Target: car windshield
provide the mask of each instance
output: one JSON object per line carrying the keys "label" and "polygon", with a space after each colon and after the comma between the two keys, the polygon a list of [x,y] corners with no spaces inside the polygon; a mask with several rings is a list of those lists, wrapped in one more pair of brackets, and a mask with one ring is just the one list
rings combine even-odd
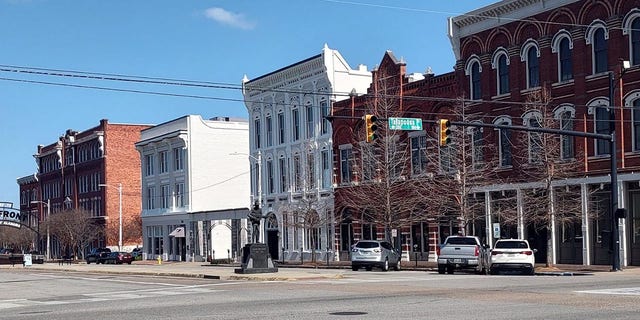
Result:
{"label": "car windshield", "polygon": [[376,248],[380,246],[378,242],[358,242],[356,245],[357,248]]}
{"label": "car windshield", "polygon": [[510,249],[527,249],[528,247],[527,243],[522,241],[498,241],[495,246],[495,248]]}

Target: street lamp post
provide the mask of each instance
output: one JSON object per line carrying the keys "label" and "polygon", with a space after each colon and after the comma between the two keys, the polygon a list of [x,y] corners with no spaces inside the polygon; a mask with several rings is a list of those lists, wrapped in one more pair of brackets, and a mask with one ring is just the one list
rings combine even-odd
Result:
{"label": "street lamp post", "polygon": [[47,231],[46,238],[46,256],[47,260],[50,260],[50,239],[49,226],[49,222],[48,220],[50,216],[50,209],[51,211],[50,203],[50,199],[46,199],[48,200],[46,202],[42,201],[31,201],[32,204],[36,203],[40,203],[46,205],[47,209],[46,220],[47,218],[46,233]]}
{"label": "street lamp post", "polygon": [[[258,209],[262,209],[262,198],[261,165],[261,152],[257,150],[257,156],[255,156],[248,154],[235,152],[230,155],[245,155],[257,162],[257,189],[258,205]],[[264,226],[261,218],[260,226],[259,241],[264,244]]]}
{"label": "street lamp post", "polygon": [[[611,206],[610,211],[612,227],[612,244],[613,248],[612,267],[612,271],[621,271],[620,260],[620,242],[619,235],[618,200],[617,173],[617,149],[615,123],[614,90],[615,91],[614,73],[610,70],[609,75],[609,113],[610,117],[609,121],[611,140],[610,138],[611,168],[611,172],[610,176],[611,180]],[[624,73],[630,66],[629,61],[623,61],[619,77],[620,79]]]}
{"label": "street lamp post", "polygon": [[[117,190],[118,188],[119,202],[119,231],[118,246],[118,250],[122,252],[123,240],[123,233],[122,212],[122,183],[118,183]],[[110,185],[106,184],[99,184],[100,187],[107,187]]]}

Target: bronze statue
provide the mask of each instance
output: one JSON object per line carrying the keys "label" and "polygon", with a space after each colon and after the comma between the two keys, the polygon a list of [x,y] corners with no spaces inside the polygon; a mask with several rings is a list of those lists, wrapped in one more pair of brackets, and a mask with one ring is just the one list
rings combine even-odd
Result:
{"label": "bronze statue", "polygon": [[262,211],[257,200],[255,202],[253,207],[250,211],[248,215],[249,222],[251,223],[252,229],[252,243],[259,243],[260,226],[262,218],[266,218],[266,215],[262,215]]}

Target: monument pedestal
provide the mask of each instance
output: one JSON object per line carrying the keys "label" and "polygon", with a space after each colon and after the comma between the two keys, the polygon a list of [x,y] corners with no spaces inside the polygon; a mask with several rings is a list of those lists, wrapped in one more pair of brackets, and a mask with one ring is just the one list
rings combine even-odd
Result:
{"label": "monument pedestal", "polygon": [[262,243],[253,243],[244,245],[242,252],[242,257],[241,268],[234,269],[235,273],[243,274],[262,273],[273,273],[278,272],[277,267],[270,257],[267,245]]}

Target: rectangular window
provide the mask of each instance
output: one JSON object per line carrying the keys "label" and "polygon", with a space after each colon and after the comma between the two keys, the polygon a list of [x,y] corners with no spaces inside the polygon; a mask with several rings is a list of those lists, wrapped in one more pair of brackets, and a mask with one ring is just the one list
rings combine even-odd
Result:
{"label": "rectangular window", "polygon": [[[536,132],[529,132],[529,163],[538,163],[542,160],[541,155],[543,150],[542,139],[542,133]],[[529,119],[529,126],[533,128],[541,128],[540,122],[534,118]]]}
{"label": "rectangular window", "polygon": [[366,144],[361,147],[362,153],[362,160],[361,158],[362,164],[361,163],[362,171],[362,181],[369,181],[375,178],[374,174],[375,172],[375,159],[374,148],[372,144]]}
{"label": "rectangular window", "polygon": [[159,158],[160,162],[159,163],[160,167],[159,169],[160,173],[164,173],[168,172],[169,164],[169,162],[168,151],[160,151],[159,154]]}
{"label": "rectangular window", "polygon": [[331,170],[329,154],[329,150],[322,150],[321,152],[322,170],[322,188],[326,189],[331,187]]}
{"label": "rectangular window", "polygon": [[350,148],[346,148],[344,149],[340,149],[340,161],[341,183],[350,183],[351,181],[351,161],[352,149]]}
{"label": "rectangular window", "polygon": [[410,144],[411,142],[411,154],[412,174],[416,175],[421,174],[426,172],[427,159],[426,156],[426,135],[421,135],[419,136],[411,137]]}
{"label": "rectangular window", "polygon": [[631,62],[634,66],[640,64],[640,18],[635,18],[631,25]]}
{"label": "rectangular window", "polygon": [[174,159],[174,171],[184,170],[184,159],[185,149],[181,148],[174,148],[174,153],[173,151]]}
{"label": "rectangular window", "polygon": [[539,68],[538,49],[535,47],[530,47],[527,53],[528,83],[528,88],[534,88],[540,86],[539,72]]}
{"label": "rectangular window", "polygon": [[255,119],[254,122],[254,146],[257,148],[261,148],[261,130],[260,121],[259,119]]}
{"label": "rectangular window", "polygon": [[307,105],[309,106],[306,106],[306,124],[307,124],[306,128],[307,138],[311,138],[315,136],[314,114],[313,113],[314,109],[311,105]]}
{"label": "rectangular window", "polygon": [[277,117],[278,127],[278,140],[279,144],[283,144],[285,141],[285,118],[284,113],[278,113]]}
{"label": "rectangular window", "polygon": [[296,141],[300,139],[300,125],[299,110],[294,108],[291,112],[292,118],[292,141]]}
{"label": "rectangular window", "polygon": [[[566,135],[561,135],[561,159],[565,160],[574,158],[574,137]],[[561,129],[563,130],[570,131],[574,130],[573,125],[573,120],[571,117],[571,112],[564,112],[561,116]]]}
{"label": "rectangular window", "polygon": [[271,160],[267,160],[266,164],[267,170],[267,190],[268,194],[272,194],[275,192],[274,175],[273,161]]}
{"label": "rectangular window", "polygon": [[[510,139],[511,133],[509,129],[499,129],[500,135],[500,166],[504,167],[513,165],[512,164],[511,142]],[[509,125],[506,123],[502,123],[502,125]]]}
{"label": "rectangular window", "polygon": [[170,208],[171,206],[171,199],[170,186],[168,185],[162,185],[161,188],[161,208]]}
{"label": "rectangular window", "polygon": [[286,158],[280,158],[278,161],[280,177],[280,190],[278,191],[282,192],[280,193],[288,191],[288,179],[287,181],[288,168],[286,162]]}
{"label": "rectangular window", "polygon": [[183,183],[176,183],[175,186],[174,200],[176,208],[177,207],[184,207],[186,203],[185,198],[185,184]]}
{"label": "rectangular window", "polygon": [[273,144],[273,129],[272,118],[270,115],[265,118],[266,126],[266,140],[267,146],[272,146]]}
{"label": "rectangular window", "polygon": [[155,205],[156,191],[155,186],[152,186],[147,188],[147,209],[150,210],[155,209]]}
{"label": "rectangular window", "polygon": [[282,225],[283,231],[283,237],[282,241],[285,250],[287,250],[290,248],[289,237],[289,216],[287,213],[283,213],[282,219],[283,223],[283,227]]}
{"label": "rectangular window", "polygon": [[331,128],[331,124],[327,118],[330,114],[330,109],[328,104],[326,100],[322,100],[320,103],[320,106],[322,114],[322,119],[321,134],[326,134],[328,133],[330,128]]}
{"label": "rectangular window", "polygon": [[307,184],[307,188],[315,188],[316,186],[315,161],[314,154],[310,152],[310,153],[307,154],[307,178],[308,182]]}
{"label": "rectangular window", "polygon": [[472,159],[473,167],[480,170],[481,165],[484,161],[484,148],[483,144],[484,140],[483,136],[483,132],[481,128],[472,128],[472,145],[473,155]]}
{"label": "rectangular window", "polygon": [[[608,108],[600,107],[596,107],[596,133],[601,134],[610,134],[610,113]],[[606,155],[610,154],[609,141],[601,139],[596,139],[597,142],[596,155]]]}
{"label": "rectangular window", "polygon": [[293,175],[294,173],[293,182],[293,187],[294,191],[298,192],[302,190],[302,175],[301,160],[300,155],[294,155],[293,158]]}
{"label": "rectangular window", "polygon": [[145,176],[151,176],[155,174],[154,171],[154,162],[155,158],[154,155],[150,154],[145,156]]}

